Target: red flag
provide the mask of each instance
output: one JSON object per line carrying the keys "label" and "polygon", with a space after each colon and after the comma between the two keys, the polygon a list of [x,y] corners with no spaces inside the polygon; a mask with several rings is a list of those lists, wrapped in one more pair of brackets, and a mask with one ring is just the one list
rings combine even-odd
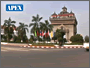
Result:
{"label": "red flag", "polygon": [[45,36],[46,37],[48,37],[48,31],[46,31]]}
{"label": "red flag", "polygon": [[37,30],[37,36],[39,36],[39,32]]}
{"label": "red flag", "polygon": [[48,31],[48,37],[49,35],[49,29]]}
{"label": "red flag", "polygon": [[44,36],[44,31],[42,31],[42,36]]}

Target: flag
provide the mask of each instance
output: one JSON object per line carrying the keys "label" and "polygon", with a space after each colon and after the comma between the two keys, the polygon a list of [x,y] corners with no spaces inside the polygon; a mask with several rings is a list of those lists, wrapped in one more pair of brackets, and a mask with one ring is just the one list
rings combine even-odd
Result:
{"label": "flag", "polygon": [[46,31],[44,31],[44,36],[46,33]]}
{"label": "flag", "polygon": [[42,36],[42,31],[40,29],[40,36]]}
{"label": "flag", "polygon": [[44,36],[44,31],[42,31],[42,36]]}
{"label": "flag", "polygon": [[35,32],[35,36],[37,37],[36,30]]}
{"label": "flag", "polygon": [[45,36],[46,38],[46,33],[47,33],[45,30]]}
{"label": "flag", "polygon": [[48,31],[48,37],[49,35],[49,29]]}
{"label": "flag", "polygon": [[55,36],[55,32],[53,32],[53,36]]}
{"label": "flag", "polygon": [[39,36],[39,32],[37,30],[37,36]]}
{"label": "flag", "polygon": [[46,30],[45,37],[49,36],[49,35],[48,32],[49,34],[48,30]]}
{"label": "flag", "polygon": [[51,39],[53,36],[53,31],[51,31]]}

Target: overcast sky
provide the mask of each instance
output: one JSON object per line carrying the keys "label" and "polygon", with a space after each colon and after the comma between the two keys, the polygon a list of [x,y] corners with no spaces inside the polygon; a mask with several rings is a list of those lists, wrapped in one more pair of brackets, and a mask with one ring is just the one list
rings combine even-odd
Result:
{"label": "overcast sky", "polygon": [[[16,24],[14,25],[18,26],[19,25],[19,21],[20,22],[30,25],[28,24],[32,23],[32,16],[36,16],[38,13],[40,17],[42,17],[44,18],[40,21],[44,22],[44,20],[49,20],[49,18],[51,15],[52,14],[55,12],[58,14],[59,13],[62,11],[62,7],[65,6],[67,7],[67,11],[70,12],[72,10],[75,14],[76,18],[78,22],[77,28],[77,32],[78,34],[82,34],[84,36],[88,35],[89,37],[89,1],[1,1],[1,25],[3,25],[5,19],[9,19],[7,18],[11,17],[11,19],[16,21]],[[7,12],[6,9],[6,4],[23,4],[24,8],[25,9],[21,12]],[[30,30],[28,34],[27,32],[27,36],[30,37]]]}

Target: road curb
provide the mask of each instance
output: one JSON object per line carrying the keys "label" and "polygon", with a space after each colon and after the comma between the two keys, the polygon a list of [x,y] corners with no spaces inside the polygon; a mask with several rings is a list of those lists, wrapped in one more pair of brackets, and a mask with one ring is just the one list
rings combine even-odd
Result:
{"label": "road curb", "polygon": [[56,49],[55,48],[61,49],[65,48],[63,49],[72,48],[83,48],[83,46],[72,46],[64,47],[66,46],[57,47],[53,46],[55,47],[45,46],[20,46],[22,47],[35,48],[49,48],[54,49],[52,48]]}
{"label": "road curb", "polygon": [[52,46],[54,47],[50,46],[32,46],[31,44],[27,45],[29,44],[18,44],[6,43],[1,43],[1,45],[9,46],[7,45],[12,46],[18,46],[22,47],[26,48],[24,47],[33,48],[44,48],[49,49],[47,48],[56,49],[54,48],[58,49],[62,49],[65,48],[63,49],[72,48],[85,48],[82,46],[60,46],[62,47],[58,46]]}

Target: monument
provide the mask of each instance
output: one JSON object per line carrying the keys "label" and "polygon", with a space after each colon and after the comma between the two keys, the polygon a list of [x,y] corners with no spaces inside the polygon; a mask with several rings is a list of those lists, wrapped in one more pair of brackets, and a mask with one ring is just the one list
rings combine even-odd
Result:
{"label": "monument", "polygon": [[67,8],[65,6],[61,9],[63,10],[58,14],[55,13],[55,12],[51,15],[49,19],[50,19],[50,21],[54,28],[53,27],[53,31],[56,31],[57,29],[61,29],[65,30],[65,34],[67,42],[71,42],[70,41],[71,36],[74,36],[77,32],[77,21],[75,15],[71,10],[70,14],[68,11],[67,13]]}

